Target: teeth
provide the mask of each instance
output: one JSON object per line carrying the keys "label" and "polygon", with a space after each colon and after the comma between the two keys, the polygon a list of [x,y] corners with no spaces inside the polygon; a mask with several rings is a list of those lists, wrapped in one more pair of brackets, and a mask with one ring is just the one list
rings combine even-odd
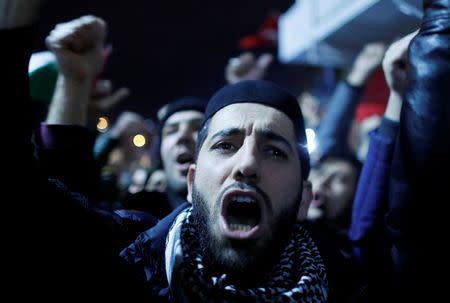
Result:
{"label": "teeth", "polygon": [[236,224],[231,224],[230,227],[232,230],[237,231],[249,231],[251,228],[252,227],[248,225]]}
{"label": "teeth", "polygon": [[252,197],[246,196],[234,196],[233,199],[234,202],[238,202],[251,203],[255,203],[255,202]]}

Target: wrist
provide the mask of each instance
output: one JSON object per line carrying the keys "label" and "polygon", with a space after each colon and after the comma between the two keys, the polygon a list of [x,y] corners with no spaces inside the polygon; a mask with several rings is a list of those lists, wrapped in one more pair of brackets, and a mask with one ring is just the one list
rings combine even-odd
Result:
{"label": "wrist", "polygon": [[78,79],[68,78],[60,74],[58,77],[53,97],[47,117],[46,122],[50,124],[69,124],[85,126],[87,125],[88,116],[88,106],[90,93],[92,85],[92,80],[88,79]]}
{"label": "wrist", "polygon": [[402,105],[402,98],[401,94],[395,91],[391,91],[386,108],[384,115],[386,118],[396,122],[399,122],[400,118],[400,114]]}
{"label": "wrist", "polygon": [[365,85],[369,77],[369,76],[367,73],[359,71],[351,71],[347,76],[346,81],[351,85],[356,87],[360,87]]}

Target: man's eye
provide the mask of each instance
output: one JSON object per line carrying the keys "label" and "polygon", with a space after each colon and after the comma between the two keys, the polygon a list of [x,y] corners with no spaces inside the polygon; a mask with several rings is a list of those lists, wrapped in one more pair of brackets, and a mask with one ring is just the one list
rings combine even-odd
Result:
{"label": "man's eye", "polygon": [[173,127],[169,127],[171,128],[164,128],[162,132],[163,136],[165,136],[173,134],[177,132],[177,128]]}
{"label": "man's eye", "polygon": [[340,183],[344,184],[349,183],[350,179],[349,180],[348,176],[340,174],[336,174],[338,175],[334,175],[333,182]]}
{"label": "man's eye", "polygon": [[285,152],[278,148],[274,147],[267,147],[266,150],[267,153],[273,157],[282,159],[286,159],[287,158],[287,154]]}
{"label": "man's eye", "polygon": [[234,149],[234,145],[229,142],[219,142],[213,146],[213,149],[224,151],[230,151]]}

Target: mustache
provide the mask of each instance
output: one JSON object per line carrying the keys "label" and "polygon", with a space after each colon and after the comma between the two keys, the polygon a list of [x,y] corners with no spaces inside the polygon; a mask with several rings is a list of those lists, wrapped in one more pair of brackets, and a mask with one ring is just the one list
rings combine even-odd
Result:
{"label": "mustache", "polygon": [[219,199],[222,201],[225,194],[227,192],[234,189],[252,191],[257,192],[263,199],[263,201],[266,207],[271,211],[272,211],[272,204],[270,199],[268,195],[260,188],[254,183],[252,182],[246,182],[238,181],[226,187],[222,192]]}

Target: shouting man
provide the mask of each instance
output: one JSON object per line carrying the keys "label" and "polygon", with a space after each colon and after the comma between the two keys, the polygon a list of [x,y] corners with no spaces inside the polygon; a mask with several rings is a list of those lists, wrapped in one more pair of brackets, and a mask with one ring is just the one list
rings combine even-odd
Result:
{"label": "shouting man", "polygon": [[190,166],[188,174],[188,201],[154,227],[139,236],[134,244],[125,249],[121,254],[128,262],[143,265],[148,280],[157,294],[171,300],[185,302],[221,301],[226,302],[272,302],[280,300],[323,302],[327,300],[330,289],[327,264],[323,259],[320,247],[305,221],[307,210],[312,197],[310,182],[306,180],[309,172],[309,164],[303,118],[296,100],[289,92],[272,83],[259,80],[249,80],[226,86],[217,92],[208,103],[198,137],[196,163]]}

